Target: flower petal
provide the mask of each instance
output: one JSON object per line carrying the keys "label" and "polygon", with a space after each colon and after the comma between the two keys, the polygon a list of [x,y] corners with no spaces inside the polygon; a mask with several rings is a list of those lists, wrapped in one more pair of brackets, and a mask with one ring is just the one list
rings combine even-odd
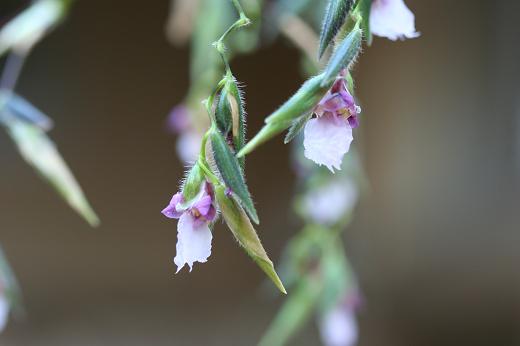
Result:
{"label": "flower petal", "polygon": [[177,273],[183,268],[186,263],[189,267],[191,272],[194,262],[204,263],[211,254],[211,249],[212,233],[207,223],[199,222],[189,213],[184,213],[180,218],[178,224],[178,230],[176,250],[176,255],[173,262],[177,265]]}
{"label": "flower petal", "polygon": [[162,210],[162,214],[169,218],[178,218],[181,216],[182,212],[177,209],[178,204],[183,202],[183,197],[181,193],[176,193],[172,198],[168,206]]}
{"label": "flower petal", "polygon": [[310,191],[305,197],[303,201],[305,210],[314,222],[324,225],[333,225],[340,221],[353,207],[358,198],[358,192],[352,181],[345,179],[335,181],[331,182]]}
{"label": "flower petal", "polygon": [[3,292],[0,296],[0,332],[4,329],[7,323],[10,307],[10,305],[6,298]]}
{"label": "flower petal", "polygon": [[340,170],[341,163],[344,155],[348,152],[351,143],[353,139],[352,135],[352,131],[346,119],[340,118],[330,115],[323,116],[309,120],[304,129],[304,156],[320,165],[324,165],[334,173],[334,168]]}
{"label": "flower petal", "polygon": [[403,0],[374,0],[371,5],[370,20],[370,29],[373,34],[381,37],[385,37],[394,41],[398,39],[413,38],[418,37],[420,34],[415,29],[415,19],[414,15],[405,4]]}

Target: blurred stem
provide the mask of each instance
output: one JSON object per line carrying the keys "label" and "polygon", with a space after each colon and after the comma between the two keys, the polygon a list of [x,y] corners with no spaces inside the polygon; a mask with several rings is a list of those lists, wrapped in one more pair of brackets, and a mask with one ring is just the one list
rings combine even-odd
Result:
{"label": "blurred stem", "polygon": [[10,53],[7,58],[0,81],[0,89],[2,90],[13,91],[19,78],[20,74],[26,58],[26,56],[14,53]]}

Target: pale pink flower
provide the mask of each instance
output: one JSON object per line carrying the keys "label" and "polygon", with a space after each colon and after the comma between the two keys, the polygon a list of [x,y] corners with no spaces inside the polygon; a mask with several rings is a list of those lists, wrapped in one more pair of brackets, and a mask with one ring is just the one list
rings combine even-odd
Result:
{"label": "pale pink flower", "polygon": [[177,156],[184,162],[191,163],[197,160],[200,150],[201,140],[201,136],[193,127],[188,108],[183,105],[178,105],[172,109],[167,119],[167,127],[170,132],[178,135],[176,146]]}
{"label": "pale pink flower", "polygon": [[357,293],[347,296],[336,305],[327,311],[325,313],[320,320],[319,327],[322,340],[325,346],[355,346],[358,340],[359,332],[356,317],[356,311],[359,307],[360,303],[360,299]]}
{"label": "pale pink flower", "polygon": [[177,274],[187,263],[191,272],[194,262],[204,263],[211,254],[211,249],[212,233],[208,225],[216,218],[216,209],[214,203],[214,197],[212,188],[209,183],[205,182],[201,185],[200,193],[190,201],[184,201],[183,193],[176,193],[172,198],[169,204],[162,212],[166,217],[179,219],[177,228],[178,230],[178,236],[174,261],[177,266]]}
{"label": "pale pink flower", "polygon": [[360,107],[355,104],[355,100],[346,87],[344,77],[339,77],[330,90],[319,103],[314,111],[316,117],[308,121],[304,130],[304,156],[320,165],[324,165],[334,173],[334,169],[340,170],[343,157],[349,150],[353,138],[351,129],[357,127],[358,123],[358,116],[360,112]]}
{"label": "pale pink flower", "polygon": [[370,30],[374,35],[387,38],[394,41],[398,39],[415,38],[421,34],[415,31],[415,19],[414,15],[406,5],[403,0],[373,0],[369,20]]}
{"label": "pale pink flower", "polygon": [[354,206],[358,197],[358,190],[351,180],[347,179],[338,179],[324,185],[311,190],[303,199],[303,204],[306,214],[316,223],[324,225],[333,225],[339,222]]}

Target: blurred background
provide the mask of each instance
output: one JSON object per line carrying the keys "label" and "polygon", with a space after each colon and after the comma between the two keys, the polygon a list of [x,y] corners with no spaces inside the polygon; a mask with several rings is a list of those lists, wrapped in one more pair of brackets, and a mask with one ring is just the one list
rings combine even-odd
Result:
{"label": "blurred background", "polygon": [[[25,321],[12,320],[0,338],[1,345],[255,345],[284,298],[277,298],[263,286],[264,276],[236,244],[228,230],[220,225],[215,230],[213,254],[207,264],[176,275],[173,261],[176,239],[176,224],[159,213],[176,189],[184,168],[175,156],[175,141],[164,129],[165,116],[184,96],[188,86],[189,48],[174,48],[165,38],[164,30],[169,8],[168,2],[110,1],[77,1],[65,23],[38,45],[27,61],[17,90],[56,121],[52,135],[102,220],[101,228],[92,230],[22,161],[6,134],[0,134],[0,211],[0,240],[23,289],[27,313]],[[517,23],[520,4],[517,0],[483,1],[430,1],[406,0],[413,12],[422,38],[395,43],[379,38],[364,52],[355,71],[357,91],[363,110],[358,138],[371,188],[357,209],[355,220],[345,236],[347,250],[366,300],[360,315],[360,345],[520,345],[520,197],[520,28]],[[285,242],[300,228],[299,220],[290,212],[294,178],[288,163],[289,148],[278,137],[249,156],[247,175],[262,221],[258,231],[271,257],[276,263]],[[232,61],[234,73],[245,85],[250,137],[259,130],[264,118],[301,85],[298,50],[281,40],[251,55],[241,55]],[[295,345],[319,345],[317,329],[312,323],[291,343]],[[2,0],[0,22],[26,2]]]}

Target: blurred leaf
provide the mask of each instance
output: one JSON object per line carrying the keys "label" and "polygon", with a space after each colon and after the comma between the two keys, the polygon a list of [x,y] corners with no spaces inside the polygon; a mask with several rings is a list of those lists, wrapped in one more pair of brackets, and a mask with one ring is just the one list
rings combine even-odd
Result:
{"label": "blurred leaf", "polygon": [[0,246],[0,283],[4,285],[5,293],[10,305],[16,313],[21,315],[23,312],[23,302],[21,290],[17,280],[9,264],[2,248]]}
{"label": "blurred leaf", "polygon": [[234,196],[236,196],[253,221],[258,224],[259,222],[258,216],[251,197],[244,179],[243,174],[237,159],[231,151],[227,143],[220,133],[215,130],[211,130],[210,133],[211,144],[213,155],[219,171],[227,187],[230,188]]}
{"label": "blurred leaf", "polygon": [[294,120],[284,140],[284,144],[287,144],[293,140],[300,132],[311,117],[314,113],[310,112]]}
{"label": "blurred leaf", "polygon": [[6,101],[4,105],[4,112],[8,112],[10,116],[12,116],[29,123],[34,125],[40,128],[45,131],[49,131],[53,125],[53,121],[47,116],[42,112],[25,99],[19,95],[12,93],[0,92],[0,97],[5,97]]}
{"label": "blurred leaf", "polygon": [[326,49],[334,38],[342,26],[345,19],[353,4],[354,0],[329,0],[324,17],[321,31],[320,38],[318,57],[321,58]]}
{"label": "blurred leaf", "polygon": [[15,17],[0,29],[0,56],[12,49],[20,53],[26,53],[54,26],[60,21],[64,14],[65,10],[65,4],[59,0],[40,0],[35,2],[30,6]]}
{"label": "blurred leaf", "polygon": [[11,117],[7,117],[4,122],[8,129],[10,135],[17,145],[20,152],[24,159],[31,165],[47,180],[51,183],[73,209],[77,211],[92,226],[98,226],[99,220],[86,199],[79,185],[57,150],[54,144],[40,128]]}
{"label": "blurred leaf", "polygon": [[361,47],[362,32],[359,28],[354,28],[342,41],[335,50],[329,61],[323,74],[322,86],[328,85],[334,81],[342,69],[347,68],[354,60],[359,52]]}
{"label": "blurred leaf", "polygon": [[216,198],[225,221],[235,238],[251,257],[271,280],[282,293],[286,294],[286,291],[274,268],[273,264],[266,253],[256,232],[249,219],[242,208],[231,198],[226,195],[224,186],[217,186],[215,189]]}
{"label": "blurred leaf", "polygon": [[303,277],[284,303],[259,343],[260,346],[281,346],[286,344],[290,338],[294,336],[308,321],[318,301],[322,288],[322,283],[318,278],[308,277]]}

